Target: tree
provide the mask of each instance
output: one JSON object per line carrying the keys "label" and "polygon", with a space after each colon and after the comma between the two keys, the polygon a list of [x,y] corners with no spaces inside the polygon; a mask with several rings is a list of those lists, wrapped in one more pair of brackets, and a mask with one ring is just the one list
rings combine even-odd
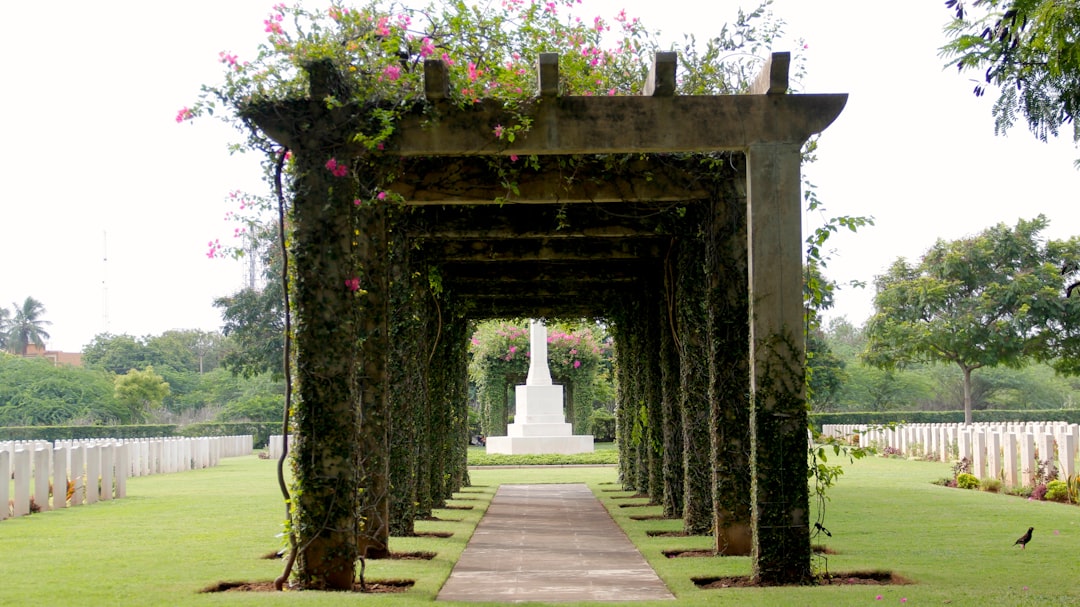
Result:
{"label": "tree", "polygon": [[1080,108],[1080,4],[1074,1],[1050,0],[950,0],[945,4],[955,10],[955,17],[946,28],[947,41],[940,54],[954,63],[960,71],[975,70],[984,71],[985,84],[978,84],[973,91],[978,96],[984,95],[989,84],[998,87],[1001,93],[993,107],[997,133],[1005,133],[1014,123],[1019,113],[1023,115],[1031,131],[1041,140],[1057,135],[1061,127],[1071,123],[1074,142],[1080,141],[1080,124],[1075,119]]}
{"label": "tree", "polygon": [[1020,220],[1013,230],[1001,223],[975,236],[950,242],[939,240],[914,267],[902,258],[895,261],[886,274],[876,278],[875,313],[867,323],[868,345],[864,360],[886,370],[914,362],[945,362],[957,365],[963,373],[965,423],[971,423],[972,397],[971,372],[983,367],[1003,366],[1020,367],[1029,360],[1054,358],[1054,338],[1048,327],[1074,325],[1076,302],[1062,297],[1068,276],[1061,269],[1068,266],[1062,254],[1070,249],[1059,243],[1041,241],[1039,235],[1049,223],[1043,215],[1029,221]]}
{"label": "tree", "polygon": [[50,337],[44,326],[51,325],[50,321],[43,320],[41,316],[46,312],[44,305],[32,297],[28,296],[21,306],[13,302],[14,314],[6,324],[3,332],[5,336],[6,347],[8,351],[22,356],[26,355],[29,346],[33,345],[44,348],[45,344],[44,340]]}
{"label": "tree", "polygon": [[83,362],[87,367],[105,370],[117,374],[122,374],[131,369],[141,369],[151,363],[150,352],[143,341],[128,334],[115,335],[108,333],[103,333],[95,336],[90,343],[83,348]]}
{"label": "tree", "polygon": [[161,406],[164,400],[170,393],[170,386],[162,377],[154,371],[152,365],[143,370],[132,369],[128,373],[115,377],[114,392],[116,399],[130,410],[134,419],[141,421],[145,418],[146,413]]}

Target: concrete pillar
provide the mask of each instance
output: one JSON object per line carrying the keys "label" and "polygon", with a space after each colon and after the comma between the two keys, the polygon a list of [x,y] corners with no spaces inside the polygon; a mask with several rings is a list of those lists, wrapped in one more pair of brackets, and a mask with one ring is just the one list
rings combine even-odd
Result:
{"label": "concrete pillar", "polygon": [[30,508],[31,466],[31,452],[23,448],[19,448],[14,451],[13,458],[14,480],[13,516],[17,517],[29,514]]}
{"label": "concrete pillar", "polygon": [[805,460],[806,440],[805,351],[802,286],[803,244],[801,218],[800,144],[756,144],[747,150],[747,202],[750,321],[751,454],[751,521],[753,533],[752,578],[768,583],[805,583],[811,578],[809,536],[809,505],[804,466],[791,466],[789,462]]}
{"label": "concrete pillar", "polygon": [[959,429],[957,436],[958,452],[958,459],[962,460],[966,458],[971,461],[973,457],[971,439],[972,434],[970,429],[966,427]]}
{"label": "concrete pillar", "polygon": [[1020,463],[1021,479],[1024,486],[1030,487],[1034,486],[1034,481],[1036,472],[1035,443],[1034,435],[1030,431],[1026,431],[1019,434],[1018,438],[1020,450]]}
{"label": "concrete pillar", "polygon": [[1072,433],[1066,430],[1058,436],[1058,453],[1060,465],[1059,476],[1062,480],[1074,477],[1077,473],[1076,458],[1078,441]]}
{"label": "concrete pillar", "polygon": [[54,449],[53,454],[53,490],[52,505],[53,509],[64,509],[67,505],[68,463],[68,448],[62,446]]}
{"label": "concrete pillar", "polygon": [[0,482],[0,512],[0,521],[9,517],[9,511],[11,468],[11,452],[5,449],[3,445],[0,445]]}
{"label": "concrete pillar", "polygon": [[1001,432],[996,430],[986,433],[987,444],[986,446],[987,474],[987,478],[991,479],[1000,480],[1002,476]]}
{"label": "concrete pillar", "polygon": [[1004,479],[1005,485],[1009,487],[1015,487],[1019,486],[1020,477],[1018,473],[1017,435],[1015,431],[1007,431],[1002,436],[1003,465]]}
{"label": "concrete pillar", "polygon": [[1037,443],[1036,446],[1038,452],[1036,456],[1040,463],[1048,463],[1056,467],[1057,460],[1055,446],[1054,437],[1052,433],[1047,431],[1044,426],[1044,430],[1036,436]]}
{"label": "concrete pillar", "polygon": [[70,477],[74,484],[74,492],[70,501],[70,506],[78,506],[84,504],[86,492],[85,469],[85,450],[80,444],[75,444],[71,447],[70,454]]}
{"label": "concrete pillar", "polygon": [[976,478],[981,479],[986,478],[986,436],[984,431],[980,428],[974,430],[971,434],[972,468],[972,473]]}
{"label": "concrete pillar", "polygon": [[126,497],[126,481],[131,468],[130,459],[131,448],[134,444],[122,444],[117,448],[116,455],[117,455],[115,481],[115,498],[122,498]]}
{"label": "concrete pillar", "polygon": [[85,450],[86,468],[86,487],[85,504],[91,504],[95,503],[99,500],[101,477],[101,454],[98,446],[92,443],[88,443]]}
{"label": "concrete pillar", "polygon": [[34,499],[35,504],[40,511],[44,512],[50,510],[49,500],[50,464],[51,448],[36,447],[33,453]]}
{"label": "concrete pillar", "polygon": [[114,444],[108,443],[100,447],[101,473],[101,485],[100,500],[111,500],[114,495],[114,483],[116,452],[116,448]]}

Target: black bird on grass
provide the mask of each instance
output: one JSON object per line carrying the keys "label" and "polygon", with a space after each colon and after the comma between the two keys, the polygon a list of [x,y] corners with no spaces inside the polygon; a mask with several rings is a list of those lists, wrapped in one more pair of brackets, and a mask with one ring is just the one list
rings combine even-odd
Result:
{"label": "black bird on grass", "polygon": [[1032,540],[1033,527],[1030,527],[1024,535],[1017,539],[1014,545],[1021,545],[1022,549],[1026,548],[1026,544]]}

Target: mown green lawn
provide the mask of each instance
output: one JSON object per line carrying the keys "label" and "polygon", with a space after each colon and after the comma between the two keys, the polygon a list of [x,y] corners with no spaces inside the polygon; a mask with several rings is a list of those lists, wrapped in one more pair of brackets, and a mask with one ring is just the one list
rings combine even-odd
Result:
{"label": "mown green lawn", "polygon": [[[367,579],[414,579],[417,584],[405,594],[356,596],[343,593],[199,593],[200,589],[225,580],[270,580],[280,572],[281,562],[262,558],[279,547],[283,512],[274,477],[274,462],[250,457],[226,459],[218,468],[129,480],[127,499],[0,521],[0,605],[331,605],[370,603],[403,606],[431,603],[500,483],[587,482],[677,596],[679,605],[1080,605],[1080,586],[1074,579],[1080,565],[1080,507],[933,486],[930,481],[950,474],[946,464],[875,458],[850,463],[826,506],[825,525],[834,536],[815,539],[834,552],[818,565],[831,571],[890,570],[912,581],[909,585],[699,590],[691,578],[749,573],[749,558],[665,558],[661,551],[710,548],[709,537],[649,537],[648,531],[680,528],[679,521],[632,520],[630,516],[659,513],[659,507],[619,507],[643,501],[616,490],[616,470],[610,467],[504,468],[472,470],[472,485],[450,505],[474,508],[438,510],[438,520],[417,522],[418,530],[454,533],[451,537],[392,538],[395,552],[430,551],[438,554],[433,560],[385,560],[368,562]],[[1029,526],[1035,526],[1035,538],[1025,551],[1011,544]]]}

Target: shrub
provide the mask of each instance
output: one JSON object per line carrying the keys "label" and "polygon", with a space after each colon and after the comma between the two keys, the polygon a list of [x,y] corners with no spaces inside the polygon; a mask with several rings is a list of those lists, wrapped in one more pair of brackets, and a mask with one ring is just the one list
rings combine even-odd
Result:
{"label": "shrub", "polygon": [[610,442],[614,440],[615,436],[615,418],[612,414],[601,408],[593,411],[589,419],[589,434],[593,435],[595,442]]}
{"label": "shrub", "polygon": [[979,479],[972,474],[968,473],[962,473],[957,476],[957,487],[964,489],[977,489],[980,485]]}
{"label": "shrub", "polygon": [[988,479],[982,481],[980,487],[983,491],[995,493],[1000,492],[1002,487],[1002,481],[995,479]]}
{"label": "shrub", "polygon": [[1069,494],[1068,487],[1065,481],[1059,480],[1051,480],[1045,487],[1046,489],[1044,499],[1052,501],[1063,502],[1067,502],[1069,499]]}
{"label": "shrub", "polygon": [[1043,484],[1039,484],[1032,489],[1030,496],[1031,499],[1043,501],[1045,497],[1047,490],[1047,485]]}
{"label": "shrub", "polygon": [[1004,488],[1003,492],[1008,495],[1022,497],[1030,497],[1032,492],[1032,488],[1024,486],[1009,486]]}

